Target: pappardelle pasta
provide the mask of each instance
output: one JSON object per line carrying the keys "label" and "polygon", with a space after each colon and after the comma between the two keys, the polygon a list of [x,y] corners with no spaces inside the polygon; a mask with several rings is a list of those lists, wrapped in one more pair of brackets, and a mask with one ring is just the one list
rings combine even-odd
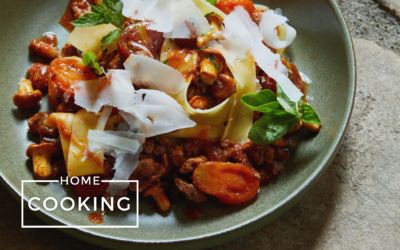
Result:
{"label": "pappardelle pasta", "polygon": [[33,160],[34,177],[38,179],[51,179],[66,175],[70,177],[97,176],[106,180],[139,180],[139,187],[125,183],[113,183],[96,186],[81,184],[73,187],[78,197],[124,197],[130,192],[139,192],[144,196],[152,196],[162,212],[170,210],[171,200],[179,194],[194,202],[206,202],[211,196],[226,204],[238,204],[253,199],[262,184],[267,184],[283,171],[283,164],[289,157],[288,135],[301,129],[317,132],[321,129],[321,122],[316,112],[307,102],[305,95],[308,79],[285,56],[284,51],[296,38],[296,30],[287,24],[288,20],[279,10],[270,10],[267,6],[254,5],[251,0],[146,0],[71,0],[60,22],[70,33],[63,48],[58,51],[56,35],[48,32],[40,39],[34,39],[29,46],[30,52],[40,58],[41,62],[33,64],[20,82],[18,91],[12,99],[19,109],[32,109],[38,106],[46,91],[53,110],[38,113],[28,120],[30,131],[41,138],[40,144],[31,144],[27,150],[27,156]]}

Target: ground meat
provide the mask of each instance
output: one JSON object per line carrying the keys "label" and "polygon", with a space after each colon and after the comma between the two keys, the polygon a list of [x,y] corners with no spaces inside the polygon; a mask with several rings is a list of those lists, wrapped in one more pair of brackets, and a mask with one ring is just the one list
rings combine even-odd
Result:
{"label": "ground meat", "polygon": [[[136,169],[132,174],[129,179],[132,180],[139,180],[139,192],[141,192],[148,188],[152,185],[152,183],[159,181],[161,177],[167,174],[170,170],[171,169],[164,166],[164,165],[154,161],[153,159],[144,159],[139,161],[138,167]],[[136,192],[136,186],[135,182],[130,184],[130,189],[135,192]]]}
{"label": "ground meat", "polygon": [[121,58],[120,54],[118,54],[109,62],[108,67],[110,69],[125,69],[124,64],[125,60],[122,58]]}
{"label": "ground meat", "polygon": [[41,112],[35,115],[28,120],[28,125],[30,129],[30,130],[33,134],[38,135],[42,138],[45,137],[51,138],[55,138],[58,136],[58,132],[57,128],[50,127],[46,125],[43,123],[52,112],[53,111],[47,111],[45,112]]}
{"label": "ground meat", "polygon": [[80,56],[77,49],[72,45],[68,44],[67,44],[62,48],[60,56],[62,58],[75,56],[78,57]]}
{"label": "ground meat", "polygon": [[200,163],[203,163],[207,161],[207,158],[204,156],[199,156],[201,157],[191,158],[185,161],[181,168],[180,167],[180,172],[184,174],[192,173],[195,169]]}
{"label": "ground meat", "polygon": [[259,120],[263,115],[264,114],[258,111],[255,111],[253,114],[253,122],[255,122]]}
{"label": "ground meat", "polygon": [[116,170],[113,170],[115,162],[115,158],[114,157],[109,155],[105,155],[104,158],[104,172],[103,176],[107,178],[108,179],[112,179],[114,177],[115,171]]}
{"label": "ground meat", "polygon": [[227,139],[222,141],[220,146],[216,146],[208,147],[205,150],[206,156],[208,160],[208,161],[227,162],[231,156],[231,155],[234,150],[234,142],[231,140],[227,140]]}
{"label": "ground meat", "polygon": [[72,10],[74,14],[74,18],[78,19],[81,16],[92,11],[90,5],[93,5],[95,1],[93,0],[73,0],[70,5]]}
{"label": "ground meat", "polygon": [[259,168],[258,171],[261,177],[260,182],[262,183],[266,183],[279,174],[283,171],[283,165],[277,162],[273,161],[273,162],[268,163]]}
{"label": "ground meat", "polygon": [[257,145],[251,142],[244,144],[245,151],[248,155],[254,166],[259,166],[265,163],[269,163],[273,161],[274,157],[274,148],[268,145]]}
{"label": "ground meat", "polygon": [[[131,19],[127,19],[125,22],[125,26],[120,37],[118,44],[120,55],[126,60],[131,54],[142,54],[153,58],[158,60],[161,52],[161,47],[164,40],[163,33],[151,30],[147,30],[146,25],[144,22],[140,24]],[[142,48],[145,47],[146,49]]]}
{"label": "ground meat", "polygon": [[204,145],[207,145],[207,142],[202,140],[198,140],[196,139],[194,140],[187,140],[187,143],[185,143],[182,145],[184,150],[185,155],[190,158],[191,157],[196,157],[200,155],[203,150]]}
{"label": "ground meat", "polygon": [[35,90],[38,89],[43,90],[47,88],[49,79],[49,67],[50,66],[39,63],[35,63],[28,69],[27,74],[27,78],[31,81],[32,85]]}
{"label": "ground meat", "polygon": [[245,152],[241,144],[234,144],[234,150],[231,154],[231,157],[235,162],[243,164],[243,165],[252,166],[252,164],[250,161],[248,156]]}
{"label": "ground meat", "polygon": [[178,146],[176,145],[169,149],[169,156],[173,163],[176,167],[181,168],[184,163],[186,160],[186,159],[183,152],[183,148],[182,146]]}
{"label": "ground meat", "polygon": [[144,152],[148,154],[151,154],[152,153],[155,146],[154,143],[155,139],[153,138],[146,138],[146,139],[142,147],[143,149],[142,153],[143,152]]}
{"label": "ground meat", "polygon": [[169,144],[169,140],[164,137],[159,137],[155,142],[156,145],[154,146],[153,155],[157,157],[159,157],[168,152]]}
{"label": "ground meat", "polygon": [[274,159],[272,160],[283,163],[284,162],[288,159],[289,155],[289,151],[286,150],[281,148],[275,148],[274,157]]}
{"label": "ground meat", "polygon": [[185,195],[187,199],[193,201],[197,203],[205,202],[209,199],[208,198],[207,194],[204,193],[198,189],[193,185],[186,182],[178,178],[174,178],[175,182],[176,185],[180,192],[181,192]]}

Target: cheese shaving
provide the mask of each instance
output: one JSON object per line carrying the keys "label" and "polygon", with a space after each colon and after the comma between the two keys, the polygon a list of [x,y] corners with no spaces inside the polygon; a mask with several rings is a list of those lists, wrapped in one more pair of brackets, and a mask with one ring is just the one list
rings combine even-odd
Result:
{"label": "cheese shaving", "polygon": [[151,88],[160,90],[168,94],[176,94],[180,92],[187,84],[184,77],[180,72],[173,68],[163,63],[145,56],[132,54],[126,61],[124,64],[127,71],[129,71],[131,76],[131,81],[137,85]]}
{"label": "cheese shaving", "polygon": [[172,6],[169,1],[161,0],[134,0],[136,1],[128,0],[122,0],[123,4],[122,14],[127,17],[138,20],[148,21],[150,26],[146,27],[151,30],[155,30],[161,32],[171,32],[173,28],[174,18],[171,14],[172,10]]}
{"label": "cheese shaving", "polygon": [[[287,24],[288,19],[283,16],[278,14],[272,10],[270,10],[263,13],[259,26],[260,27],[260,31],[263,37],[265,43],[269,46],[276,49],[281,49],[289,46],[294,40],[297,34],[295,29]],[[287,33],[285,41],[280,41],[276,27],[280,25],[286,26]]]}
{"label": "cheese shaving", "polygon": [[169,38],[190,38],[194,35],[199,36],[211,29],[207,20],[202,13],[191,0],[171,0],[167,1],[163,0],[140,0],[136,1],[126,0],[122,0],[124,7],[122,11],[123,15],[135,19],[149,22],[148,29],[164,33],[164,37]]}
{"label": "cheese shaving", "polygon": [[137,105],[127,108],[120,112],[121,116],[127,121],[130,126],[131,130],[138,130],[142,133],[146,135],[146,137],[151,137],[181,129],[186,128],[193,127],[197,124],[191,120],[185,115],[178,111],[170,107],[162,105],[154,105],[140,104],[142,105]]}
{"label": "cheese shaving", "polygon": [[[245,26],[248,32],[245,34],[250,34],[249,38],[250,42],[250,49],[256,61],[260,68],[264,70],[267,75],[275,80],[280,85],[282,89],[291,101],[297,102],[303,95],[299,89],[294,85],[288,77],[288,71],[286,67],[281,62],[279,54],[275,54],[263,44],[263,39],[258,26],[253,22],[248,13],[242,6],[238,6],[240,7],[235,7],[235,10],[229,14],[225,20],[229,18],[235,21],[237,24],[239,19],[244,26]],[[222,43],[220,44],[226,48]]]}
{"label": "cheese shaving", "polygon": [[130,176],[134,171],[138,165],[139,161],[139,156],[142,150],[142,146],[146,137],[142,134],[129,132],[113,131],[104,131],[89,130],[88,136],[89,142],[89,149],[92,153],[102,149],[106,152],[114,156],[116,160],[114,167],[115,172],[113,180],[118,180],[118,182],[112,182],[110,183],[107,191],[111,196],[122,195],[123,190],[127,188],[127,183],[123,180],[128,180]]}
{"label": "cheese shaving", "polygon": [[91,112],[98,112],[105,105],[116,107],[121,109],[130,105],[135,96],[134,90],[135,90],[131,82],[129,72],[122,70],[110,70],[106,75],[106,77],[101,79],[88,81],[81,81],[76,85],[74,86],[75,98],[75,104],[82,107]]}

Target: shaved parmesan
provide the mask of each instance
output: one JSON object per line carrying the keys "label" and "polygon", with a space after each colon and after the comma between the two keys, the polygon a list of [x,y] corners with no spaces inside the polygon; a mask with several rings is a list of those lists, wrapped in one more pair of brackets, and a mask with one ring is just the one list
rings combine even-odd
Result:
{"label": "shaved parmesan", "polygon": [[122,70],[110,70],[106,75],[106,77],[101,79],[88,81],[81,81],[74,86],[75,98],[75,103],[89,111],[94,112],[98,112],[102,106],[107,105],[121,109],[130,105],[135,96],[134,89],[130,79],[131,78],[129,72]]}
{"label": "shaved parmesan", "polygon": [[207,20],[202,13],[191,0],[171,0],[167,1],[163,0],[139,0],[135,1],[127,0],[122,0],[124,7],[122,11],[123,15],[135,19],[149,22],[148,29],[164,33],[164,37],[169,38],[190,38],[195,31],[197,37],[211,29]]}
{"label": "shaved parmesan", "polygon": [[132,82],[136,84],[160,90],[168,94],[176,94],[180,92],[187,84],[183,75],[175,69],[165,64],[158,61],[142,55],[138,55],[132,54],[124,63],[126,70],[130,72]]}
{"label": "shaved parmesan", "polygon": [[127,108],[120,112],[121,116],[127,121],[130,126],[131,130],[137,129],[142,133],[146,135],[146,137],[150,137],[171,132],[176,130],[186,128],[193,127],[197,124],[191,120],[180,112],[176,110],[166,106],[162,105],[154,105],[140,104],[142,105],[137,105]]}
{"label": "shaved parmesan", "polygon": [[224,21],[225,28],[222,36],[226,38],[219,43],[231,54],[234,59],[244,59],[248,56],[246,54],[250,48],[252,43],[251,36],[247,28],[239,18],[235,15],[228,15]]}
{"label": "shaved parmesan", "polygon": [[301,77],[302,81],[308,84],[311,84],[312,82],[312,81],[305,73],[301,72],[299,72],[299,73]]}
{"label": "shaved parmesan", "polygon": [[[106,152],[111,150],[124,153],[129,152],[134,154],[138,151],[141,145],[144,141],[144,134],[135,134],[131,132],[107,131],[89,130],[88,136],[89,142],[89,150],[92,152],[96,152],[99,148],[104,148]],[[141,138],[139,140],[133,138]]]}
{"label": "shaved parmesan", "polygon": [[173,27],[172,31],[164,34],[164,37],[169,38],[189,38],[193,35],[191,29],[188,25],[193,25],[197,36],[200,36],[205,33],[209,31],[211,28],[207,20],[202,13],[191,0],[171,0],[170,3],[172,7],[174,20]]}
{"label": "shaved parmesan", "polygon": [[[110,182],[107,192],[112,196],[117,196],[115,195],[123,196],[123,191],[129,184],[126,182],[137,167],[139,163],[139,159],[140,153],[143,150],[141,146],[138,151],[134,154],[128,153],[122,156],[116,158],[116,161],[114,165],[115,173],[113,178],[114,182]],[[119,182],[115,182],[116,179]]]}
{"label": "shaved parmesan", "polygon": [[251,44],[250,48],[255,60],[259,66],[267,75],[275,80],[280,85],[282,89],[291,101],[297,102],[303,95],[301,91],[294,85],[288,77],[288,71],[286,67],[282,64],[279,54],[275,54],[263,44],[263,39],[258,26],[253,22],[247,11],[245,11],[243,7],[241,6],[234,8],[236,9],[227,16],[232,16],[232,19],[239,19],[244,25],[247,29],[251,36]]}
{"label": "shaved parmesan", "polygon": [[112,107],[110,106],[106,106],[102,111],[102,112],[98,120],[98,121],[97,125],[96,130],[100,130],[103,131],[107,122],[107,121],[110,116],[112,111]]}
{"label": "shaved parmesan", "polygon": [[172,14],[172,6],[169,1],[161,0],[134,0],[136,1],[128,0],[122,0],[124,6],[122,10],[122,14],[127,17],[138,20],[148,21],[150,23],[147,28],[151,30],[155,30],[161,32],[171,32],[173,28],[174,19]]}
{"label": "shaved parmesan", "polygon": [[136,92],[136,97],[138,97],[138,100],[135,100],[135,104],[159,105],[163,105],[173,109],[185,116],[188,117],[188,115],[184,110],[182,106],[174,99],[170,96],[166,94],[163,92],[155,90],[141,89]]}
{"label": "shaved parmesan", "polygon": [[[101,41],[103,37],[109,34],[113,30],[117,29],[114,25],[110,24],[103,24],[95,26],[87,27],[76,27],[67,38],[66,42],[72,45],[76,48],[83,52],[92,52],[96,53],[101,51]],[[108,49],[108,51],[115,51],[118,47],[118,43],[116,40]]]}
{"label": "shaved parmesan", "polygon": [[128,183],[123,181],[127,180],[136,168],[139,162],[139,158],[145,138],[143,134],[129,132],[113,131],[101,131],[89,130],[88,136],[89,142],[89,150],[93,152],[104,149],[104,151],[113,155],[116,159],[114,166],[115,173],[113,180],[119,182],[110,182],[107,192],[112,196],[122,195],[123,190],[127,188]]}
{"label": "shaved parmesan", "polygon": [[[276,49],[281,49],[289,46],[294,40],[297,34],[295,29],[287,24],[288,19],[282,15],[276,14],[272,9],[263,13],[261,20],[259,25],[261,33],[265,43],[269,46]],[[286,29],[286,39],[282,41],[278,35],[277,27],[282,24]]]}

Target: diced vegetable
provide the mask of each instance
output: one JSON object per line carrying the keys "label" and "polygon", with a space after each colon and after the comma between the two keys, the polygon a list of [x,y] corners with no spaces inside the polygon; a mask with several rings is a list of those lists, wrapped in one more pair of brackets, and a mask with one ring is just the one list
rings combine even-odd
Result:
{"label": "diced vegetable", "polygon": [[222,11],[226,14],[228,14],[234,10],[236,6],[243,6],[243,7],[251,16],[255,9],[255,8],[252,0],[219,0],[219,1],[216,6],[216,7]]}
{"label": "diced vegetable", "polygon": [[72,87],[80,81],[87,80],[93,80],[98,79],[98,76],[92,72],[90,68],[85,66],[80,58],[73,57],[69,58],[57,59],[53,60],[50,65],[50,81],[54,82],[63,92],[71,93],[72,98],[74,91]]}
{"label": "diced vegetable", "polygon": [[205,162],[207,163],[202,163],[196,168],[192,177],[194,186],[204,192],[214,196],[222,203],[231,204],[238,204],[249,200],[257,194],[260,182],[260,176],[257,171],[250,167],[245,165],[225,162]]}

